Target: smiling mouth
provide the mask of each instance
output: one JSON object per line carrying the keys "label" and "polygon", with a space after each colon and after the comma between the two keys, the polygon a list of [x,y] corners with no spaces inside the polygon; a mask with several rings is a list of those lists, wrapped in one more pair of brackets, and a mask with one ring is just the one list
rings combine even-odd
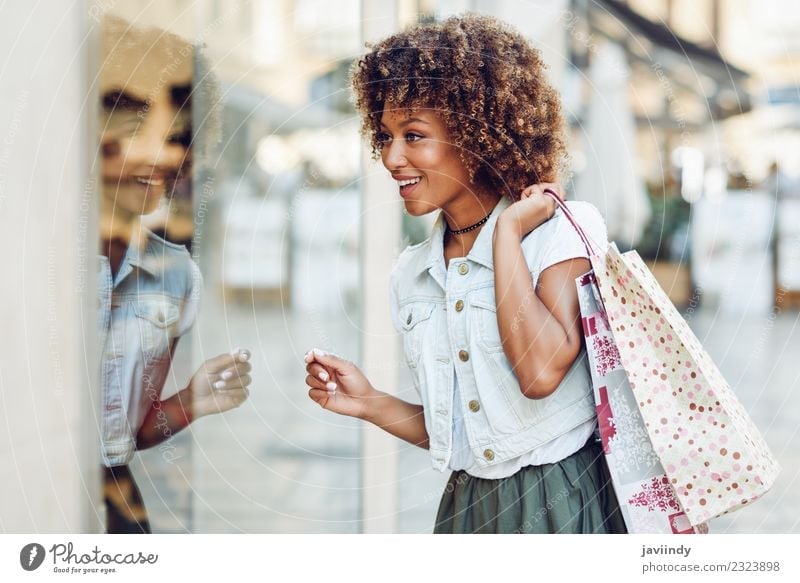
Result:
{"label": "smiling mouth", "polygon": [[408,196],[411,192],[421,180],[421,177],[415,177],[409,179],[397,181],[399,187],[400,195],[404,197]]}
{"label": "smiling mouth", "polygon": [[133,179],[136,183],[149,187],[157,187],[165,185],[165,180],[163,177],[143,176],[134,176]]}

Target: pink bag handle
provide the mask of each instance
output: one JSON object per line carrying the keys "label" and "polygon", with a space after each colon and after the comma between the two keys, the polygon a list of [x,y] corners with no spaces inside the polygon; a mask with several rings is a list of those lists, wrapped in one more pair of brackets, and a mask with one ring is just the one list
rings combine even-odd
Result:
{"label": "pink bag handle", "polygon": [[551,188],[544,189],[544,194],[548,195],[553,199],[576,230],[585,246],[589,256],[596,256],[596,255],[588,237],[583,230],[578,224],[577,221],[568,208],[564,203]]}

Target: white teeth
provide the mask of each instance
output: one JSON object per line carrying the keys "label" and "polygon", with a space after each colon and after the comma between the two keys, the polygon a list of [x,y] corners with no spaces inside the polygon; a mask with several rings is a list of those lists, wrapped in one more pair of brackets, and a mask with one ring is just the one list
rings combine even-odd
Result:
{"label": "white teeth", "polygon": [[398,181],[398,185],[401,187],[409,185],[418,183],[421,179],[421,177],[417,177],[412,179],[406,180],[402,180]]}
{"label": "white teeth", "polygon": [[164,182],[164,180],[159,178],[147,178],[138,176],[133,178],[139,183],[144,185],[153,186],[161,186]]}

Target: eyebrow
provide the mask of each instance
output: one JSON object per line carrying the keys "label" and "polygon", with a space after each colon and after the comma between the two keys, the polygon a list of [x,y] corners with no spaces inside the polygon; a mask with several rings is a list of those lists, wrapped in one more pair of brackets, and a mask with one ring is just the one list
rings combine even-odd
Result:
{"label": "eyebrow", "polygon": [[[398,124],[401,128],[415,122],[421,123],[426,125],[430,125],[429,122],[419,118],[411,117],[406,119]],[[382,122],[380,122],[380,126],[386,128],[387,126]]]}
{"label": "eyebrow", "polygon": [[131,110],[135,111],[144,108],[148,105],[147,101],[136,97],[130,93],[119,90],[113,90],[104,94],[102,98],[102,103],[104,108],[110,110]]}

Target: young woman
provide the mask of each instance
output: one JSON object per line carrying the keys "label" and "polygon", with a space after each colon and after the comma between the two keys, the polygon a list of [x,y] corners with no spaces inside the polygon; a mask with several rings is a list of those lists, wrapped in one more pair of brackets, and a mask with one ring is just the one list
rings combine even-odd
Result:
{"label": "young woman", "polygon": [[[354,364],[315,349],[306,356],[310,397],[326,409],[372,422],[395,436],[430,451],[434,468],[453,472],[438,509],[436,533],[493,532],[549,532],[588,533],[625,532],[600,448],[593,438],[596,423],[591,383],[583,341],[575,279],[591,269],[586,252],[575,230],[543,190],[554,189],[565,154],[562,114],[558,95],[547,82],[541,57],[520,34],[495,19],[468,14],[433,25],[415,27],[380,42],[354,66],[353,85],[366,136],[396,182],[407,212],[416,216],[440,210],[430,239],[402,252],[392,276],[392,313],[422,405],[411,404],[376,390]],[[605,224],[594,206],[573,201],[568,205],[595,243],[606,242]]]}
{"label": "young woman", "polygon": [[162,393],[178,340],[194,325],[202,286],[201,273],[184,246],[169,243],[141,225],[142,216],[154,212],[187,164],[190,114],[186,100],[191,91],[192,46],[176,36],[157,29],[142,30],[109,16],[104,22],[103,35],[105,57],[101,73],[103,105],[100,234],[98,322],[100,326],[102,401],[101,438],[107,529],[108,533],[149,533],[151,529],[142,498],[128,466],[136,450],[160,445],[198,418],[238,407],[248,396],[251,367],[247,350],[237,350],[206,360],[182,391],[162,401]]}

